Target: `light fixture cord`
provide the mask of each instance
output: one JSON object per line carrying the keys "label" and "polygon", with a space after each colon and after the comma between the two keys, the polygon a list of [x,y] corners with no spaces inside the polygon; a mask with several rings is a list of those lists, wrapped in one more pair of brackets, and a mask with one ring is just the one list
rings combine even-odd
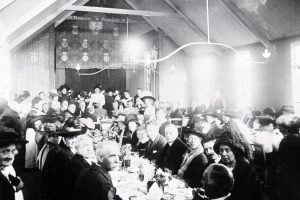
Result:
{"label": "light fixture cord", "polygon": [[210,25],[209,21],[210,23],[209,14],[209,6],[208,1],[210,0],[206,0],[206,8],[207,22],[207,32],[208,42],[209,44],[211,40],[210,39]]}

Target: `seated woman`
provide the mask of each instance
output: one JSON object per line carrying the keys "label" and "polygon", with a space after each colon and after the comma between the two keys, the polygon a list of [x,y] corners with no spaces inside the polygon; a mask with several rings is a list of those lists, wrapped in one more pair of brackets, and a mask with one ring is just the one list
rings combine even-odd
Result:
{"label": "seated woman", "polygon": [[147,135],[147,134],[146,130],[144,126],[141,126],[137,128],[136,132],[138,140],[137,147],[136,149],[139,154],[140,158],[141,157],[145,156],[145,154],[150,145],[150,141]]}
{"label": "seated woman", "polygon": [[182,163],[179,170],[178,171],[178,175],[184,179],[190,187],[195,188],[200,187],[201,185],[201,181],[205,168],[207,167],[208,161],[204,153],[204,151],[201,142],[204,136],[200,133],[190,130],[188,133],[188,144],[190,148],[185,154],[184,154]]}
{"label": "seated woman", "polygon": [[248,159],[246,157],[246,152],[244,146],[243,141],[239,135],[235,135],[229,132],[223,132],[216,141],[214,145],[214,151],[221,155],[221,164],[223,164],[231,169],[234,177],[234,184],[233,189],[231,195],[231,200],[241,200],[241,199],[245,200],[260,199],[261,193],[257,186],[256,174]]}

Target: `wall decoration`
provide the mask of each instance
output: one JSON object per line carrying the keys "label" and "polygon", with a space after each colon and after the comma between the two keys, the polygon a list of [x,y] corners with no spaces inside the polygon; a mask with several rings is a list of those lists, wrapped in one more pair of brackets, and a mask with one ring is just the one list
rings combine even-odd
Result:
{"label": "wall decoration", "polygon": [[65,37],[64,39],[63,37],[61,45],[63,48],[67,48],[69,46],[68,41]]}
{"label": "wall decoration", "polygon": [[87,39],[83,39],[82,47],[85,49],[87,49],[89,45],[88,44],[88,40]]}
{"label": "wall decoration", "polygon": [[105,52],[103,58],[104,63],[107,64],[109,63],[110,59],[110,54],[107,52]]}
{"label": "wall decoration", "polygon": [[86,52],[84,52],[82,58],[83,61],[86,62],[88,61],[89,57],[88,58],[88,53]]}
{"label": "wall decoration", "polygon": [[79,34],[78,33],[78,26],[75,26],[75,24],[72,28],[72,33],[75,35]]}
{"label": "wall decoration", "polygon": [[61,60],[65,62],[68,60],[67,52],[62,52]]}

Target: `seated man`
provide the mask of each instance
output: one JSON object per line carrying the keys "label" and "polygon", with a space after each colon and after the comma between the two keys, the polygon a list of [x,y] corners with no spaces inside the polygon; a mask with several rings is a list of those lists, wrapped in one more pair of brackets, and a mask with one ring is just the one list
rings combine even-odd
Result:
{"label": "seated man", "polygon": [[141,126],[136,129],[136,133],[137,135],[138,141],[137,145],[136,150],[139,154],[139,156],[144,157],[145,157],[147,153],[147,149],[148,149],[150,145],[150,141],[147,135],[147,134],[146,130],[144,126]]}
{"label": "seated man", "polygon": [[93,147],[93,142],[91,138],[87,135],[86,134],[78,137],[76,141],[76,145],[75,147],[77,151],[77,152],[72,158],[69,163],[68,169],[69,169],[67,173],[66,174],[68,179],[68,183],[67,188],[68,198],[66,199],[76,199],[75,196],[76,182],[77,178],[82,170],[91,166],[93,160],[94,162],[95,158],[95,153]]}
{"label": "seated man", "polygon": [[188,146],[179,138],[178,137],[178,130],[176,126],[172,124],[170,124],[166,126],[165,131],[165,137],[167,141],[167,143],[163,149],[159,154],[156,163],[157,166],[163,169],[167,168],[172,171],[172,174],[175,175],[177,174],[183,159],[183,154],[188,150]]}
{"label": "seated man", "polygon": [[76,189],[78,200],[99,200],[120,199],[120,197],[116,196],[116,189],[113,185],[110,174],[107,172],[117,169],[119,160],[120,149],[117,143],[112,141],[105,141],[98,144],[96,148],[96,154],[97,164],[93,163],[90,167],[82,170],[77,180]]}
{"label": "seated man", "polygon": [[82,118],[89,118],[93,120],[93,122],[97,122],[97,118],[94,113],[95,110],[93,105],[89,105],[87,108],[87,109],[83,115],[82,114]]}
{"label": "seated man", "polygon": [[208,160],[208,164],[219,163],[220,159],[221,159],[219,155],[214,151],[213,147],[216,140],[214,139],[207,139],[203,141],[203,144],[204,152]]}
{"label": "seated man", "polygon": [[158,126],[155,124],[149,124],[146,128],[147,135],[150,140],[150,144],[147,149],[145,157],[149,159],[150,160],[154,160],[154,162],[157,158],[158,153],[160,153],[165,146],[167,142],[166,140],[163,136],[159,134],[159,126]]}
{"label": "seated man", "polygon": [[[204,190],[205,194],[209,200],[213,200],[215,199],[222,200],[229,199],[229,197],[233,187],[234,181],[233,175],[229,168],[223,165],[219,164],[211,164],[205,171],[203,175],[203,180]],[[197,197],[193,199],[199,199]]]}
{"label": "seated man", "polygon": [[94,115],[97,116],[95,117],[100,119],[107,118],[107,110],[106,110],[99,106],[101,105],[98,103],[94,103],[95,110],[94,111]]}
{"label": "seated man", "polygon": [[138,114],[138,108],[134,107],[133,106],[133,100],[129,100],[126,102],[127,104],[123,111],[122,110],[122,114],[127,115],[125,116],[130,115],[134,115]]}

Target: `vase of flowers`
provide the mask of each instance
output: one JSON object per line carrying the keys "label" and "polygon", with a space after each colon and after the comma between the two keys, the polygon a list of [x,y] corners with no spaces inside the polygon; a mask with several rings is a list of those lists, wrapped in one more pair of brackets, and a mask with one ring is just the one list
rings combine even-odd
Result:
{"label": "vase of flowers", "polygon": [[162,190],[164,192],[165,187],[169,184],[168,183],[171,179],[171,174],[167,171],[163,171],[163,170],[159,168],[157,169],[156,170],[154,175],[154,179],[157,184]]}

